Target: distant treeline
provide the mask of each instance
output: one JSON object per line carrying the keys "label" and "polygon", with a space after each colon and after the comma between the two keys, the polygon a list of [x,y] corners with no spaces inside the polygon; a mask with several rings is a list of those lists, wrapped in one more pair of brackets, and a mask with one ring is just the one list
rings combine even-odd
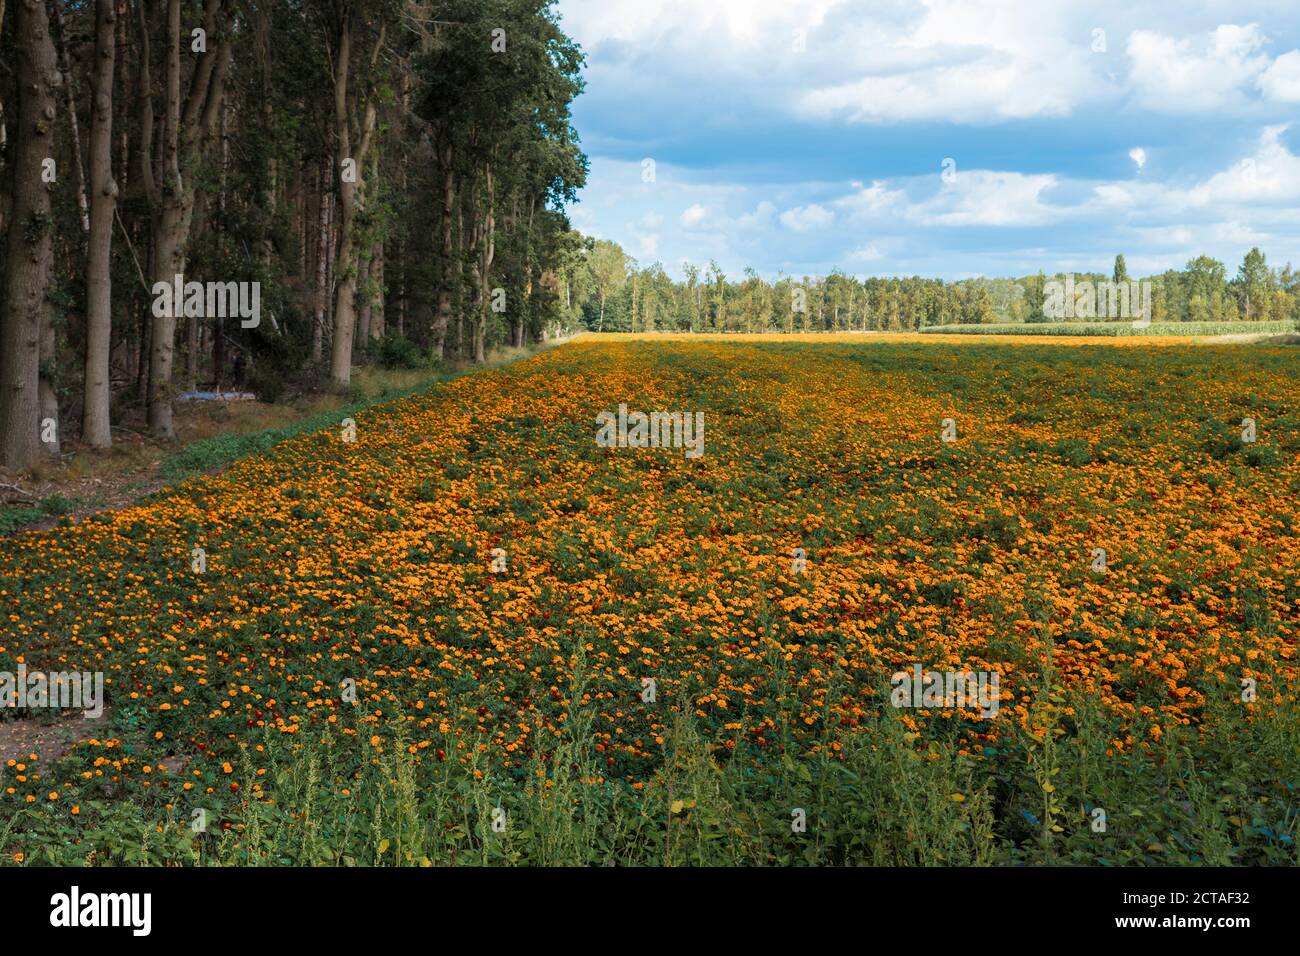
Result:
{"label": "distant treeline", "polygon": [[[704,269],[684,264],[685,280],[673,280],[659,262],[642,267],[611,240],[590,241],[584,254],[571,260],[562,276],[564,298],[574,327],[605,331],[792,332],[817,331],[905,331],[938,325],[1060,321],[1044,312],[1045,289],[1057,276],[1039,274],[1016,278],[979,278],[956,281],[917,277],[857,279],[837,271],[823,277],[782,276],[771,283],[749,268],[739,277],[728,277],[715,262]],[[1270,268],[1263,253],[1254,247],[1231,279],[1223,262],[1202,255],[1188,262],[1186,268],[1139,279],[1129,275],[1122,255],[1116,257],[1112,273],[1072,273],[1076,288],[1085,282],[1150,282],[1152,322],[1250,322],[1300,320],[1300,273],[1290,266]],[[1075,321],[1094,322],[1106,316],[1079,315]]]}

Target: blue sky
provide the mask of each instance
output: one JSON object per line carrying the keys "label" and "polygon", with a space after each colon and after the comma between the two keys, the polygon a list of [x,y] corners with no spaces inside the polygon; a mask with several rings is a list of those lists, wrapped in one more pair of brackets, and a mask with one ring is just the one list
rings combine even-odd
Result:
{"label": "blue sky", "polygon": [[1300,263],[1300,2],[1002,0],[558,0],[563,26],[585,49],[587,90],[574,105],[575,123],[591,162],[589,182],[569,214],[587,234],[616,240],[644,266],[657,260],[679,277],[683,260],[702,265],[714,258],[730,276],[750,265],[765,276],[824,274],[837,267],[854,275],[918,274],[948,278],[1107,269],[1120,251],[1136,275],[1177,267],[1205,252],[1236,268],[1249,246],[1260,245],[1272,264]]}

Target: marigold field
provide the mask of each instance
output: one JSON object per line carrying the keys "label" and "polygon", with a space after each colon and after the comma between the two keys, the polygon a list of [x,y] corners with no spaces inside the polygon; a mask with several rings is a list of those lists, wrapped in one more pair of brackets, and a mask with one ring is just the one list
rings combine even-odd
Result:
{"label": "marigold field", "polygon": [[[1300,661],[1300,361],[1294,348],[1197,345],[1158,338],[1081,343],[896,336],[685,338],[591,336],[504,368],[474,373],[356,414],[354,443],[338,427],[304,435],[129,509],[0,541],[0,669],[104,671],[110,710],[94,737],[8,763],[0,797],[0,846],[7,862],[32,863],[865,863],[1296,864],[1300,813]],[[999,674],[999,714],[893,708],[889,677],[912,666]],[[631,409],[704,412],[704,453],[597,446],[595,416],[623,404]],[[941,440],[942,420],[953,419],[957,441]]]}

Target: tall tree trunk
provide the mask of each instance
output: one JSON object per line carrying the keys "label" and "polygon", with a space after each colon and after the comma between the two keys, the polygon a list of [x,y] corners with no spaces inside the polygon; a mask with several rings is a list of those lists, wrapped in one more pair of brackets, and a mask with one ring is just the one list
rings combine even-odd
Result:
{"label": "tall tree trunk", "polygon": [[52,366],[57,357],[57,343],[50,305],[47,299],[39,313],[40,325],[39,329],[40,353],[38,359],[38,391],[39,419],[41,427],[41,446],[44,453],[52,457],[59,457],[61,450],[61,439],[58,397],[54,384],[45,372],[47,366]]}
{"label": "tall tree trunk", "polygon": [[372,300],[369,288],[369,280],[370,260],[368,254],[358,257],[356,268],[359,274],[358,289],[361,295],[361,300],[356,312],[356,333],[363,347],[370,341],[370,326],[372,311]]}
{"label": "tall tree trunk", "polygon": [[52,156],[57,87],[60,79],[44,0],[18,0],[14,12],[18,99],[12,161],[11,212],[8,224],[4,311],[0,318],[0,458],[5,467],[22,472],[35,462],[41,449],[40,408],[40,369],[42,326],[52,256],[50,188],[42,179],[45,159]]}
{"label": "tall tree trunk", "polygon": [[[7,121],[5,115],[3,101],[0,99],[0,154],[2,154],[6,148],[7,144]],[[0,31],[2,31],[6,4],[6,0],[0,0]],[[0,209],[0,230],[4,229],[4,220],[3,211]]]}
{"label": "tall tree trunk", "polygon": [[385,244],[383,240],[378,240],[375,245],[371,259],[370,279],[373,292],[373,312],[371,322],[371,337],[375,340],[382,340],[386,334],[385,286]]}
{"label": "tall tree trunk", "polygon": [[326,318],[327,282],[327,266],[330,224],[331,220],[332,172],[333,159],[326,153],[318,178],[318,210],[315,255],[316,274],[315,279],[315,312],[313,320],[311,355],[313,363],[319,363],[323,356],[323,337]]}
{"label": "tall tree trunk", "polygon": [[82,232],[88,234],[90,227],[85,166],[83,160],[76,100],[67,53],[68,45],[62,0],[50,0],[58,30],[57,59],[63,82],[64,101],[68,117],[71,144],[77,184],[77,202]]}
{"label": "tall tree trunk", "polygon": [[116,47],[116,0],[95,0],[95,62],[93,78],[90,148],[91,203],[86,275],[87,317],[83,413],[83,441],[97,450],[111,447],[110,405],[111,399],[109,364],[111,341],[111,243],[117,188],[112,173],[112,136],[114,68]]}
{"label": "tall tree trunk", "polygon": [[[147,407],[149,388],[149,359],[153,326],[149,309],[140,309],[140,327],[136,365],[137,372],[136,387],[137,402]],[[147,275],[152,275],[154,270],[154,245],[150,241],[149,246]]]}
{"label": "tall tree trunk", "polygon": [[[351,104],[355,96],[349,97],[349,84],[351,69],[351,16],[347,11],[341,18],[335,72],[334,111],[339,162],[351,162],[351,176],[340,176],[340,235],[334,260],[335,288],[333,335],[331,355],[331,383],[335,389],[345,389],[350,383],[356,313],[355,302],[359,264],[355,261],[356,220],[365,200],[364,172],[377,119],[377,104],[373,94],[367,97],[354,155]],[[368,63],[373,70],[384,40],[384,29],[382,26]]]}
{"label": "tall tree trunk", "polygon": [[128,13],[129,9],[128,0],[116,0],[117,35],[116,46],[116,62],[118,78],[119,93],[115,98],[116,108],[119,112],[119,136],[117,166],[115,181],[119,190],[119,194],[127,189],[130,158],[130,147],[128,125],[125,121],[126,115],[130,108],[130,92],[132,88],[130,82],[127,58]]}
{"label": "tall tree trunk", "polygon": [[[159,176],[147,162],[142,172],[153,213],[154,255],[152,285],[170,284],[185,272],[187,247],[193,219],[196,185],[192,174],[202,143],[211,138],[222,103],[225,75],[232,53],[228,38],[223,36],[215,51],[211,46],[217,32],[223,0],[205,0],[203,25],[209,42],[195,64],[189,89],[182,103],[181,84],[181,0],[167,0],[167,55],[164,84],[164,134],[162,138]],[[172,407],[172,371],[178,306],[176,302],[153,317],[150,354],[148,416],[150,431],[159,438],[173,438]],[[143,96],[142,137],[152,137],[152,96]],[[142,11],[142,74],[152,72],[148,64],[148,22]],[[142,151],[147,156],[154,151],[148,147]]]}
{"label": "tall tree trunk", "polygon": [[529,319],[534,313],[534,302],[533,295],[534,289],[541,287],[542,272],[533,255],[533,226],[536,203],[536,197],[530,197],[526,230],[526,248],[525,263],[528,279],[523,308],[519,310],[516,347],[523,347],[526,343],[529,331]]}
{"label": "tall tree trunk", "polygon": [[383,339],[384,331],[382,272],[382,241],[375,240],[363,261],[364,289],[358,317],[358,330],[363,344]]}
{"label": "tall tree trunk", "polygon": [[[462,284],[458,283],[456,304],[458,307],[454,310],[456,326],[455,339],[455,349],[457,361],[463,359],[464,355],[463,344],[464,340],[465,298],[465,289]],[[463,249],[465,245],[464,203],[459,203],[457,207],[457,250]],[[458,269],[458,278],[464,278]]]}
{"label": "tall tree trunk", "polygon": [[[254,19],[258,63],[261,75],[262,98],[261,117],[263,136],[270,138],[274,123],[274,111],[271,24],[265,8],[259,4]],[[275,148],[268,142],[266,150],[266,164],[265,187],[261,202],[263,213],[273,222],[276,216],[279,169]],[[264,263],[269,264],[274,256],[271,224],[269,221],[262,244],[262,258]]]}
{"label": "tall tree trunk", "polygon": [[490,297],[491,270],[495,254],[495,181],[491,167],[488,163],[485,167],[486,209],[481,240],[482,256],[478,270],[479,274],[478,306],[473,333],[474,360],[478,365],[486,362],[486,328]]}
{"label": "tall tree trunk", "polygon": [[431,346],[432,357],[439,361],[444,360],[447,329],[451,318],[453,286],[458,277],[460,264],[453,246],[452,212],[456,202],[456,191],[453,147],[449,144],[438,151],[442,170],[442,204],[440,220],[441,230],[441,280],[437,298],[437,306]]}

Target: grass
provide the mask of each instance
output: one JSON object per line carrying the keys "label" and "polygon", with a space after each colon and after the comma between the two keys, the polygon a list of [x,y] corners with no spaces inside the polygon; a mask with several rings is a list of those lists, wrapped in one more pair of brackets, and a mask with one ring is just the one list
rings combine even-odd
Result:
{"label": "grass", "polygon": [[[1158,748],[1120,760],[1107,755],[1105,743],[1119,729],[1081,699],[1044,695],[1038,703],[1057,709],[1039,737],[1026,734],[977,754],[909,730],[888,708],[853,733],[825,732],[814,750],[780,756],[745,749],[719,750],[682,706],[672,710],[661,761],[638,787],[603,778],[604,760],[589,735],[595,716],[574,687],[572,721],[565,735],[544,735],[522,773],[506,774],[487,760],[420,760],[413,754],[407,720],[393,720],[381,750],[359,735],[329,731],[302,739],[265,731],[243,740],[230,777],[240,786],[175,803],[156,793],[129,801],[85,797],[74,819],[61,804],[37,803],[10,815],[0,830],[7,861],[19,852],[26,865],[397,865],[683,866],[794,865],[953,866],[1012,864],[1103,865],[1296,865],[1300,822],[1300,714],[1292,703],[1262,708],[1249,726],[1238,709],[1223,708],[1200,728],[1170,734]],[[449,732],[427,751],[452,752],[457,736]]]}
{"label": "grass", "polygon": [[0,537],[34,523],[53,517],[57,518],[70,514],[80,508],[94,505],[94,500],[89,498],[71,498],[56,493],[47,496],[32,504],[13,504],[0,506]]}
{"label": "grass", "polygon": [[169,482],[175,482],[192,475],[222,468],[237,460],[262,452],[289,438],[335,425],[342,419],[370,406],[399,398],[454,376],[454,372],[402,371],[360,377],[344,397],[319,399],[311,403],[305,415],[284,424],[216,434],[193,442],[165,457],[161,463],[161,476]]}

